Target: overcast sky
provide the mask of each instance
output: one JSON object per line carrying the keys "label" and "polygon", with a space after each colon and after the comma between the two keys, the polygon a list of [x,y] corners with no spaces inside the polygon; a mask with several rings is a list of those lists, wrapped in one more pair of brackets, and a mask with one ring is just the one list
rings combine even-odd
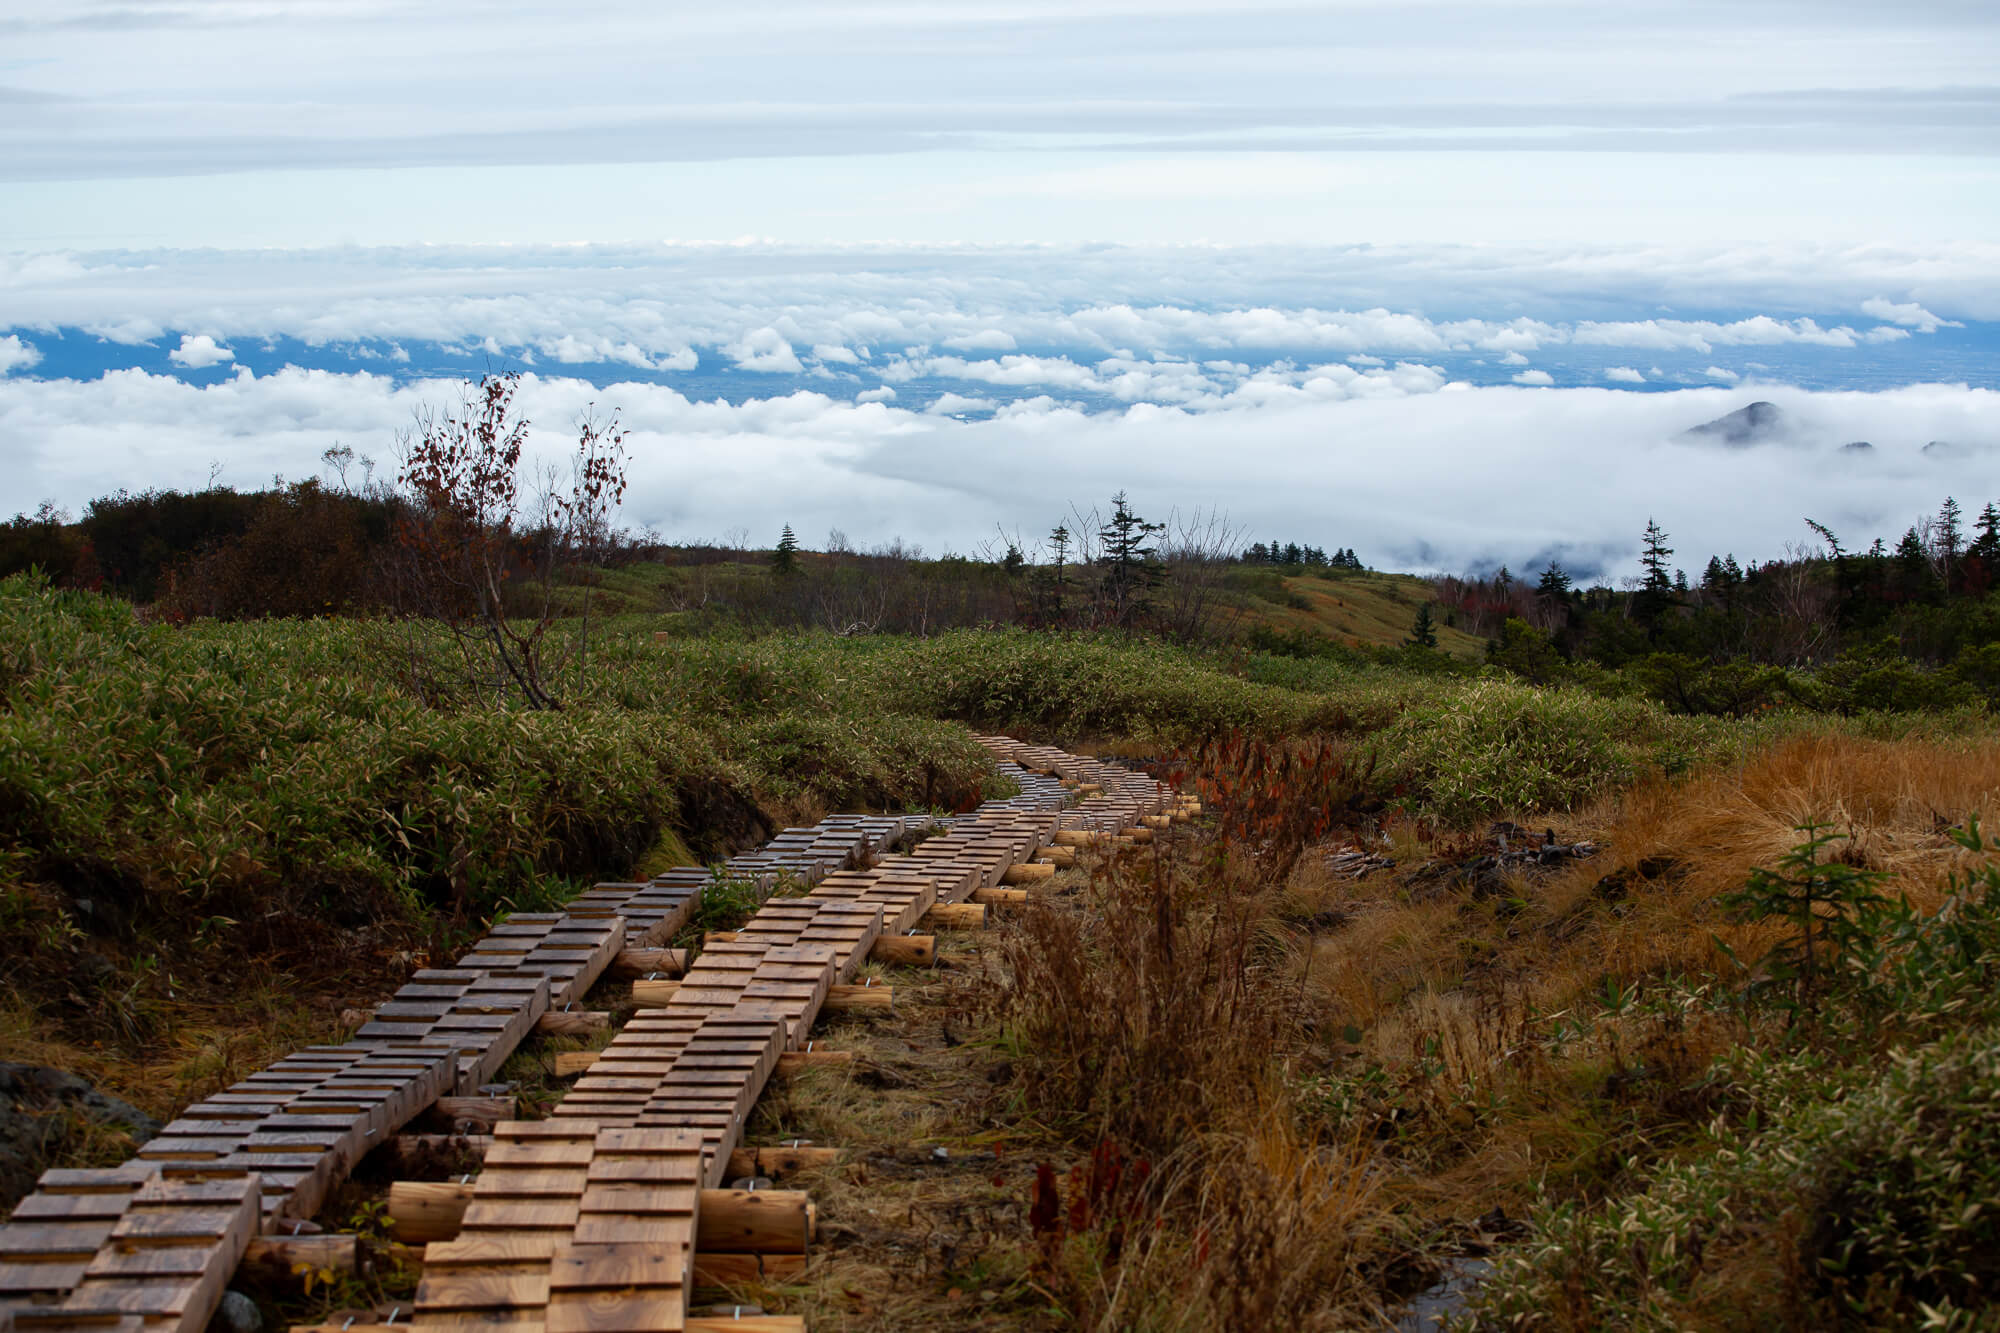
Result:
{"label": "overcast sky", "polygon": [[[2000,493],[1989,385],[2000,296],[2000,4],[1831,0],[1264,4],[1122,3],[544,3],[540,0],[0,0],[0,510],[126,486],[199,484],[213,461],[237,484],[311,472],[322,435],[380,449],[427,380],[495,364],[531,370],[544,403],[620,390],[649,425],[634,517],[694,535],[806,520],[777,510],[768,451],[779,418],[818,507],[856,506],[851,536],[971,544],[994,522],[1031,523],[994,451],[1013,450],[1078,498],[1158,464],[1157,507],[1226,499],[1247,520],[1333,545],[1360,524],[1379,559],[1448,565],[1564,543],[1623,559],[1623,465],[1711,408],[1782,398],[1828,439],[1866,431],[1918,447],[1944,432],[1958,453],[1885,479],[1779,452],[1757,455],[1826,509],[1855,515]],[[1366,440],[1369,458],[1481,478],[1408,514],[1338,480],[1361,465],[1328,439]],[[1717,486],[1774,483],[1738,460],[1674,499],[1681,527],[1725,543],[1746,512]],[[698,456],[701,487],[676,485]]]}

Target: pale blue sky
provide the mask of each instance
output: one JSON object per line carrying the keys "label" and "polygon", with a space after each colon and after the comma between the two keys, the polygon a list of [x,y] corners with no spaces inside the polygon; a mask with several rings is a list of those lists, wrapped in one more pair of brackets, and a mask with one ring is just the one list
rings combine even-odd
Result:
{"label": "pale blue sky", "polygon": [[1740,0],[1629,4],[1590,0],[1372,0],[1224,5],[1125,0],[969,4],[772,0],[737,6],[640,0],[5,0],[0,3],[0,247],[773,238],[789,241],[1450,241],[1981,240],[2000,211],[2000,6],[1984,3]]}

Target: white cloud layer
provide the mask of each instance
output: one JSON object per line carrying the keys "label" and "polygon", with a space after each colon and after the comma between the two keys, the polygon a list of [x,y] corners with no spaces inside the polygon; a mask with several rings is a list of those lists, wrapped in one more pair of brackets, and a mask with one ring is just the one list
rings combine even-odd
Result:
{"label": "white cloud layer", "polygon": [[17,335],[0,336],[0,377],[19,369],[28,369],[39,363],[42,358],[39,350],[31,343],[25,341]]}
{"label": "white cloud layer", "polygon": [[[1794,426],[1780,441],[1744,450],[1682,440],[1679,432],[1741,406],[1754,395],[1725,388],[1646,394],[1604,389],[1454,388],[1420,366],[1390,370],[1385,381],[1341,365],[1257,376],[1230,403],[1199,413],[1149,403],[1091,415],[1044,395],[1002,408],[962,395],[941,414],[803,392],[737,404],[694,401],[666,386],[527,377],[521,395],[541,448],[562,447],[560,426],[592,404],[618,408],[632,433],[632,481],[623,520],[687,540],[744,527],[756,534],[841,528],[864,545],[898,533],[935,551],[973,547],[996,529],[1043,532],[1072,499],[1089,504],[1126,488],[1143,514],[1217,505],[1254,532],[1353,547],[1377,566],[1453,570],[1503,560],[1519,570],[1556,554],[1575,566],[1626,573],[1648,517],[1671,532],[1681,562],[1697,569],[1710,552],[1767,558],[1804,533],[1802,516],[1828,523],[1852,544],[1895,535],[1951,493],[1970,511],[2000,495],[2000,393],[1934,384],[1869,394],[1759,388]],[[206,387],[130,370],[92,381],[0,379],[0,510],[30,509],[45,497],[75,508],[110,485],[199,487],[218,461],[225,481],[248,486],[316,472],[320,453],[336,441],[383,460],[417,403],[450,387],[296,369],[260,377],[243,371]],[[1839,451],[1858,438],[1876,446],[1864,455]]]}
{"label": "white cloud layer", "polygon": [[[228,341],[294,338],[311,347],[403,358],[402,343],[430,342],[481,352],[493,363],[623,366],[682,374],[719,365],[769,375],[875,375],[892,383],[957,380],[960,392],[1030,389],[1186,404],[1218,401],[1241,386],[1254,363],[1280,358],[1368,367],[1469,356],[1519,368],[1548,357],[1680,356],[1692,376],[1712,359],[1763,349],[1864,363],[1875,348],[2000,315],[2000,246],[1975,244],[1927,249],[1762,247],[1728,250],[1504,250],[1457,247],[928,247],[640,246],[388,248],[245,253],[184,251],[0,256],[0,306],[18,334],[73,329],[126,346],[152,346],[170,330],[199,328],[174,355],[176,365],[216,364]],[[1717,320],[1648,312],[1823,308],[1849,317],[1762,313]]]}
{"label": "white cloud layer", "polygon": [[169,353],[169,360],[175,364],[193,370],[203,369],[235,360],[233,349],[218,344],[213,336],[206,334],[194,335],[183,335],[179,347]]}

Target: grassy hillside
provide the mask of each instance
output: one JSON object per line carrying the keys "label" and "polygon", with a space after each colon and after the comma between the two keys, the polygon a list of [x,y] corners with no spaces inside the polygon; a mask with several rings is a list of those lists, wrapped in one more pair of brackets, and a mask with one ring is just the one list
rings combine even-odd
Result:
{"label": "grassy hillside", "polygon": [[[1281,634],[1316,634],[1357,646],[1394,647],[1407,641],[1420,606],[1435,599],[1429,582],[1416,576],[1368,571],[1331,570],[1290,577],[1274,571],[1258,571],[1238,578],[1234,583],[1246,596],[1239,632],[1262,626]],[[1447,625],[1443,609],[1433,608],[1439,649],[1462,660],[1475,661],[1484,657],[1485,640]]]}
{"label": "grassy hillside", "polygon": [[[927,1319],[955,1285],[1022,1314],[1010,1327],[1352,1328],[1475,1256],[1495,1254],[1482,1326],[1529,1328],[1829,1327],[1859,1311],[1876,1326],[1983,1299],[2000,1245],[1990,1163],[2000,1158],[1993,1034],[2000,1006],[2000,879],[1971,829],[2000,820],[1995,723],[1984,711],[1832,717],[1779,708],[1746,720],[1676,715],[1641,697],[1533,685],[1489,667],[1452,675],[1404,654],[1288,655],[1090,633],[989,629],[928,635],[704,632],[698,612],[659,638],[666,576],[635,568],[613,585],[636,610],[600,620],[586,668],[564,677],[561,711],[425,706],[405,686],[409,652],[447,651],[366,620],[161,623],[110,597],[0,580],[0,921],[17,961],[0,981],[0,1050],[78,1071],[157,1114],[171,1113],[291,1047],[341,1037],[338,1018],[484,922],[682,849],[708,856],[830,809],[963,807],[994,788],[973,729],[1179,762],[1215,815],[1140,857],[1073,872],[1057,914],[1025,913],[990,940],[1002,959],[979,1006],[949,1013],[956,1055],[926,1046],[921,1061],[981,1060],[945,1130],[896,1134],[964,1156],[1033,1153],[1063,1172],[1129,1161],[1156,1180],[1101,1216],[1071,1206],[1030,1236],[1017,1191],[962,1172],[992,1217],[966,1269],[898,1272]],[[1290,631],[1342,624],[1383,643],[1404,636],[1423,585],[1381,574],[1297,578],[1251,569],[1233,590]],[[839,1329],[901,1328],[855,1303],[866,1278],[820,1287]],[[52,1161],[113,1160],[131,1146],[67,1128],[46,1138]],[[1819,819],[1843,836],[1811,865],[1784,867],[1799,824]],[[770,1112],[785,1136],[827,1109],[800,1091]],[[1808,883],[1823,914],[1795,913],[1760,869]],[[877,1107],[882,1089],[846,1080],[826,1089],[837,1104]],[[1824,900],[1852,874],[1874,875],[1838,914]],[[1818,923],[1810,975],[1797,963],[1799,921]],[[884,1252],[927,1252],[885,1221]],[[1134,1218],[1158,1239],[1118,1255]]]}

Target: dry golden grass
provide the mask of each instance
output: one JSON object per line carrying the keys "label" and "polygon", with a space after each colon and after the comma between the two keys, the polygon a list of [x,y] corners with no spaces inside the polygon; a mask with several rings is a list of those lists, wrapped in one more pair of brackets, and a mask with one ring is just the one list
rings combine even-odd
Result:
{"label": "dry golden grass", "polygon": [[[1555,823],[1559,841],[1591,838],[1604,850],[1538,880],[1515,878],[1503,893],[1482,896],[1461,888],[1414,900],[1395,878],[1433,851],[1404,828],[1394,834],[1400,869],[1349,882],[1303,866],[1288,891],[1289,912],[1334,911],[1347,921],[1314,939],[1310,987],[1328,1028],[1358,1027],[1363,1037],[1346,1070],[1372,1065],[1390,1071],[1417,1118],[1404,1124],[1397,1150],[1410,1166],[1392,1190],[1396,1200],[1435,1220],[1457,1219],[1495,1203],[1517,1210],[1537,1197],[1612,1189],[1629,1161],[1668,1149],[1701,1107],[1680,1101],[1676,1081],[1691,1082],[1724,1047],[1747,1036],[1734,1020],[1712,1013],[1619,1015],[1614,1000],[1661,978],[1727,986],[1739,975],[1715,944],[1719,938],[1750,964],[1778,937],[1779,927],[1732,924],[1712,903],[1717,894],[1741,887],[1753,868],[1774,866],[1801,838],[1796,826],[1815,819],[1851,836],[1843,858],[1892,876],[1885,887],[1926,909],[1938,906],[1950,872],[1967,868],[1969,856],[1945,831],[1974,816],[1990,827],[2000,815],[2000,752],[1991,745],[1814,734],[1781,740],[1729,769],[1646,786]],[[1590,1035],[1552,1059],[1534,1038],[1564,1014],[1590,1021]]]}
{"label": "dry golden grass", "polygon": [[[1559,841],[1592,838],[1605,850],[1538,882],[1518,884],[1518,911],[1488,910],[1452,894],[1416,902],[1396,893],[1385,873],[1354,883],[1305,867],[1293,884],[1293,897],[1350,915],[1349,925],[1318,940],[1313,975],[1335,1009],[1365,1027],[1466,985],[1508,991],[1546,1011],[1570,1004],[1604,983],[1711,970],[1717,962],[1712,935],[1754,957],[1764,934],[1725,922],[1709,906],[1716,895],[1742,886],[1752,868],[1772,866],[1801,839],[1797,826],[1818,819],[1850,837],[1844,857],[1892,876],[1888,891],[1906,893],[1918,908],[1936,907],[1949,873],[1969,866],[1969,856],[1945,832],[1972,817],[1991,827],[2000,811],[2000,747],[1817,734],[1785,739],[1728,769],[1677,782],[1659,781],[1554,823]],[[1423,849],[1404,833],[1396,849],[1406,860]]]}

